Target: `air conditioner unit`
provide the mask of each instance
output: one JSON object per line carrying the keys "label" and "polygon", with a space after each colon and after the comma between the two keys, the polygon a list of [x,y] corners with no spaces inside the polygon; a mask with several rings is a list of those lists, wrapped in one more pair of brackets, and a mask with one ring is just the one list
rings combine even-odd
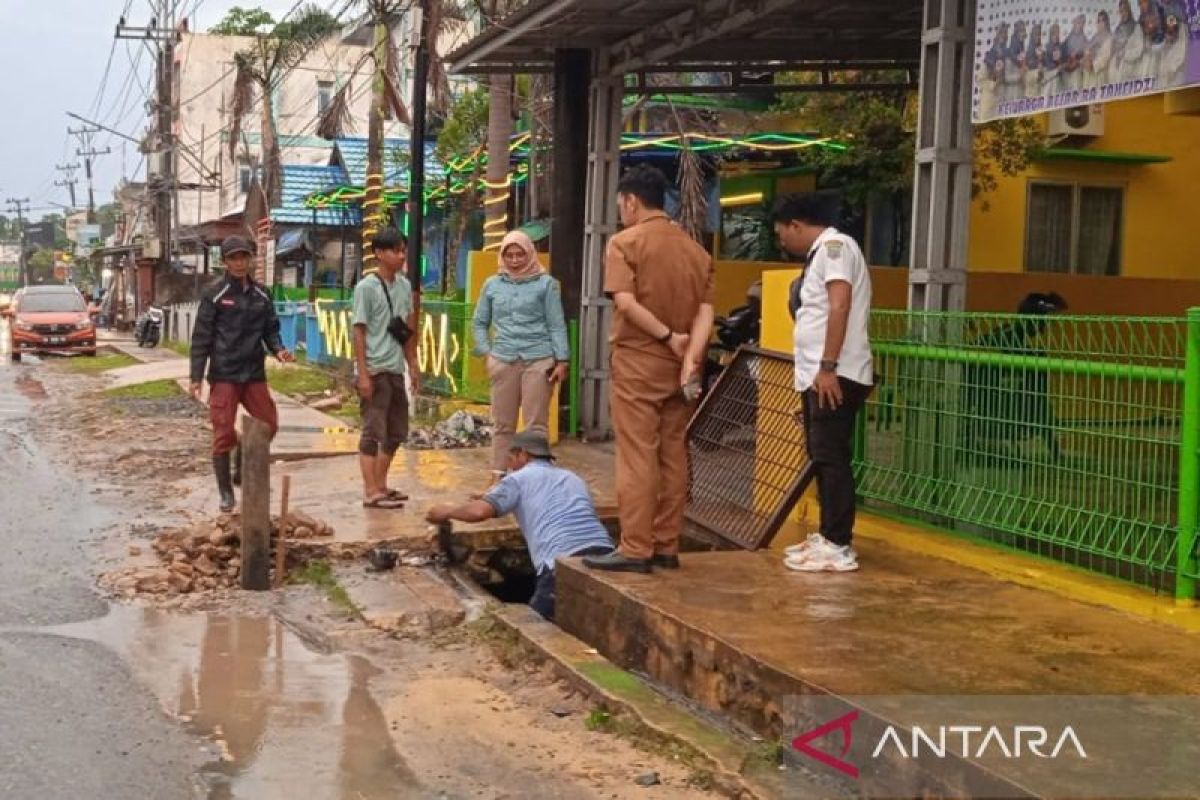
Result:
{"label": "air conditioner unit", "polygon": [[1103,105],[1093,104],[1051,111],[1049,117],[1048,132],[1050,136],[1082,136],[1097,137],[1104,134],[1104,116]]}

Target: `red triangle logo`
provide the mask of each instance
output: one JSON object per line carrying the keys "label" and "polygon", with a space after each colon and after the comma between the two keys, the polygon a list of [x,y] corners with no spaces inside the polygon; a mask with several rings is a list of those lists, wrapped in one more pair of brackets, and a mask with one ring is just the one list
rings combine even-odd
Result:
{"label": "red triangle logo", "polygon": [[[859,769],[847,761],[843,760],[851,748],[853,736],[853,724],[858,720],[859,710],[854,710],[819,727],[798,736],[792,742],[792,748],[825,765],[837,770],[855,779],[859,778]],[[811,743],[835,731],[841,731],[841,747],[840,758],[811,746]]]}

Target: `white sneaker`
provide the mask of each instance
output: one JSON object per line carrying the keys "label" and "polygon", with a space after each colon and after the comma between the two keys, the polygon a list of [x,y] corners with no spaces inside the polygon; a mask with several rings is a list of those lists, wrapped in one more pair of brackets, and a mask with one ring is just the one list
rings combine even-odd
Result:
{"label": "white sneaker", "polygon": [[811,532],[803,542],[786,547],[784,551],[786,557],[794,557],[804,555],[813,549],[818,544],[825,541],[823,536],[819,533]]}
{"label": "white sneaker", "polygon": [[785,559],[785,566],[791,570],[805,572],[850,572],[858,569],[857,554],[850,546],[837,546],[825,540],[812,548],[806,553],[800,556],[790,556]]}

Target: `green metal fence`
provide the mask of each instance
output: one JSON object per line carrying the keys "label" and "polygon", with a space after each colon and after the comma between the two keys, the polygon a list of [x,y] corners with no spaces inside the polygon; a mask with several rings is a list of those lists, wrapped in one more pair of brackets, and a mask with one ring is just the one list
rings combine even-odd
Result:
{"label": "green metal fence", "polygon": [[[473,304],[427,294],[422,297],[418,337],[418,358],[425,390],[436,395],[480,403],[490,402],[490,386],[482,360],[471,357]],[[333,362],[347,363],[352,359],[351,330],[351,310],[349,302],[321,301],[311,334],[315,341],[307,342],[309,357],[318,363]],[[579,387],[578,334],[577,322],[571,320],[569,327],[571,377],[561,399],[567,408],[561,429],[572,436],[578,429],[578,393],[569,387]]]}
{"label": "green metal fence", "polygon": [[448,301],[426,296],[421,305],[420,361],[425,387],[433,393],[483,403],[489,402],[489,388],[487,376],[478,363],[473,364],[469,354],[472,345],[471,325],[474,309],[473,304],[457,301]]}
{"label": "green metal fence", "polygon": [[[1194,462],[1200,443],[1197,403],[1200,399],[1200,346],[1195,332],[1200,326],[1181,318],[1044,317],[878,311],[872,317],[872,343],[876,356],[877,388],[861,421],[856,457],[861,496],[869,507],[888,509],[1009,546],[1190,597],[1194,594],[1197,471]],[[1184,403],[1185,375],[1192,375],[1191,402]]]}

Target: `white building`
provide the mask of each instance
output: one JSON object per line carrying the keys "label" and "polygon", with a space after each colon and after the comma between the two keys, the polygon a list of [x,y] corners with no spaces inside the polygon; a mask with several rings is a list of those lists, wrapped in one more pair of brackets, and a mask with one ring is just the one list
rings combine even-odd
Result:
{"label": "white building", "polygon": [[[181,226],[194,226],[242,211],[254,164],[261,158],[261,97],[257,96],[245,117],[235,158],[229,156],[232,99],[235,80],[234,55],[253,46],[254,38],[184,32],[175,51],[176,154],[175,171],[179,185],[176,222]],[[316,46],[300,63],[287,72],[274,97],[275,120],[281,148],[281,162],[286,165],[323,165],[328,163],[333,145],[315,134],[320,114],[344,84],[351,84],[349,136],[366,137],[373,65],[369,47],[369,27],[356,25]],[[406,18],[397,24],[394,35],[406,61],[412,57],[407,45],[412,20]],[[385,137],[408,139],[409,128],[393,120],[385,123]],[[458,34],[443,38],[439,50],[446,53],[475,28],[472,24]],[[400,81],[404,101],[411,107],[411,70],[405,64]],[[149,157],[151,180],[161,169],[153,152]]]}

